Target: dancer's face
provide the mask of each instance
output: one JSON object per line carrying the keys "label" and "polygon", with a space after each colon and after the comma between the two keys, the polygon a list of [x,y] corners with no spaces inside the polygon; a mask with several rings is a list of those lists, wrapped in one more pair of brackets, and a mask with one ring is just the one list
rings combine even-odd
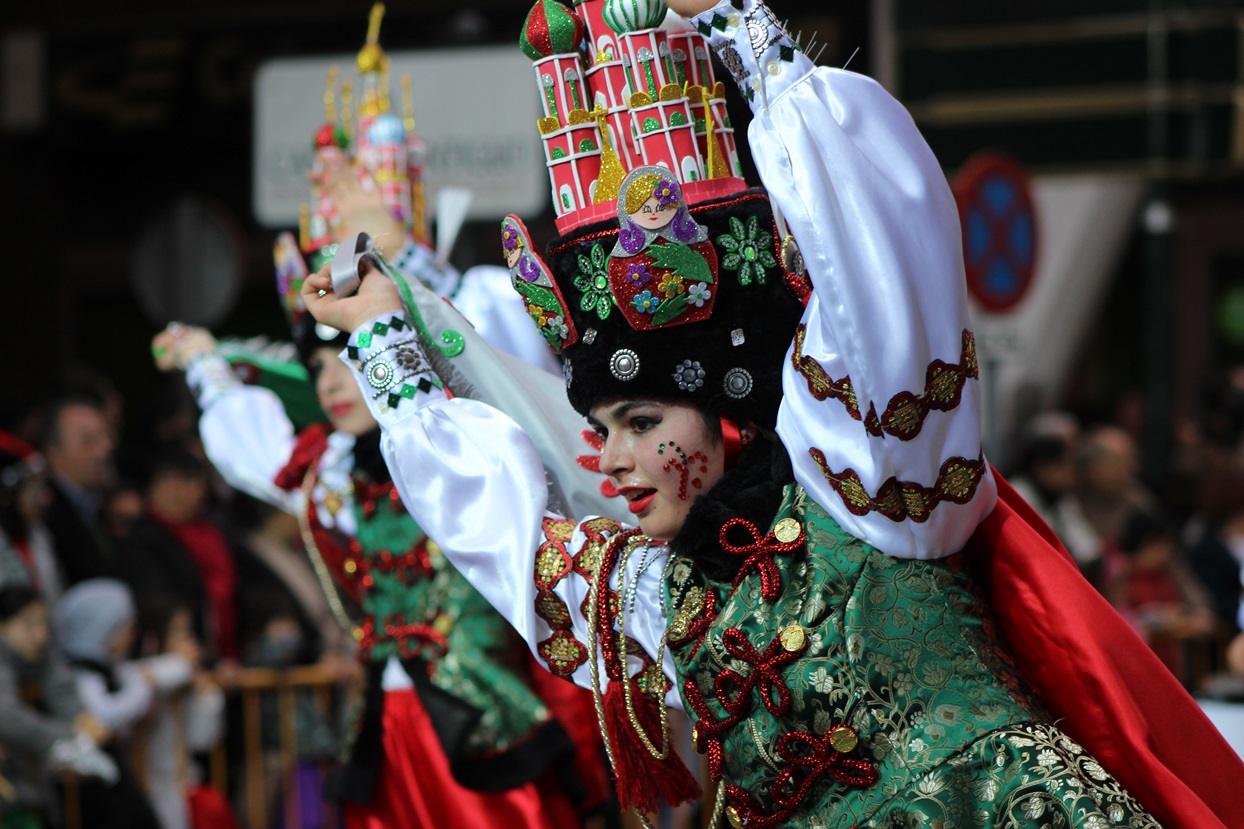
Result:
{"label": "dancer's face", "polygon": [[316,390],[319,401],[335,430],[358,436],[368,433],[377,426],[351,372],[338,358],[336,349],[326,347],[317,349],[310,358],[310,366],[316,377]]}
{"label": "dancer's face", "polygon": [[667,540],[674,538],[683,527],[694,499],[712,487],[724,474],[724,445],[720,435],[710,428],[703,413],[689,403],[634,400],[620,400],[597,405],[591,410],[589,421],[604,441],[600,467],[626,500],[642,531],[653,538]]}

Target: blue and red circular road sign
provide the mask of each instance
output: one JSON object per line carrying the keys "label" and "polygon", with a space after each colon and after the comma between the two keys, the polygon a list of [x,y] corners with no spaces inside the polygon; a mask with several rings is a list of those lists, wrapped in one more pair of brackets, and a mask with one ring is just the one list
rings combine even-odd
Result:
{"label": "blue and red circular road sign", "polygon": [[1036,265],[1037,229],[1028,176],[1020,164],[1008,156],[994,152],[981,152],[969,158],[952,182],[952,188],[958,207],[963,236],[964,263],[969,293],[985,310],[997,313],[1013,310],[1023,299],[1032,285]]}

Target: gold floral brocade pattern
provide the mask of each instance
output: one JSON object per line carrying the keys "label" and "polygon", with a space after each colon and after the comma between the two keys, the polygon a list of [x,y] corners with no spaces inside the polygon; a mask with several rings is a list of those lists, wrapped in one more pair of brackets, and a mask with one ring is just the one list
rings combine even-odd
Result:
{"label": "gold floral brocade pattern", "polygon": [[821,449],[813,448],[808,450],[829,483],[839,495],[851,513],[862,516],[876,511],[893,521],[911,520],[920,523],[926,522],[938,504],[945,502],[964,504],[970,501],[975,494],[986,468],[983,452],[975,461],[960,457],[952,457],[943,462],[936,481],[931,487],[891,477],[879,487],[875,496],[870,495],[856,472],[849,468],[837,473],[830,469]]}
{"label": "gold floral brocade pattern", "polygon": [[588,580],[610,534],[618,532],[621,526],[609,519],[597,518],[584,522],[582,528],[587,536],[587,542],[573,558],[568,551],[567,545],[573,539],[577,526],[573,520],[545,518],[542,524],[545,540],[535,553],[534,578],[536,586],[535,613],[552,627],[552,634],[537,644],[537,651],[554,675],[568,679],[588,658],[587,647],[574,636],[571,609],[555,591],[558,584],[574,572]]}
{"label": "gold floral brocade pattern", "polygon": [[871,405],[866,416],[861,416],[859,403],[850,377],[833,380],[818,361],[803,352],[807,326],[800,324],[796,331],[791,359],[792,365],[804,378],[813,397],[818,400],[835,399],[841,402],[852,420],[862,421],[867,432],[876,437],[890,435],[904,441],[913,439],[919,434],[930,411],[951,411],[960,404],[965,383],[969,379],[979,379],[979,368],[973,333],[965,329],[962,333],[959,363],[951,364],[936,359],[927,366],[925,388],[920,395],[909,391],[899,392],[890,399],[884,412],[879,416]]}

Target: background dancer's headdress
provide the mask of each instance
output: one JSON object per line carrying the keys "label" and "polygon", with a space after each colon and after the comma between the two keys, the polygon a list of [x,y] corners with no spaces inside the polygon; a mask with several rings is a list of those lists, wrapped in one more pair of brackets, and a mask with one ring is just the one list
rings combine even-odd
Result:
{"label": "background dancer's headdress", "polygon": [[388,56],[379,45],[379,32],[385,6],[378,2],[371,9],[366,41],[356,57],[356,67],[361,77],[361,91],[354,117],[355,91],[349,78],[338,82],[338,67],[329,69],[324,97],[326,122],[313,136],[311,203],[302,207],[298,238],[287,232],[278,237],[274,250],[278,292],[282,297],[297,348],[305,360],[316,347],[344,345],[348,335],[315,323],[306,312],[298,295],[304,278],[331,260],[338,247],[333,238],[340,219],[321,177],[337,156],[358,174],[362,186],[379,188],[382,202],[416,244],[429,244],[429,221],[424,180],[426,146],[416,133],[410,76],[401,77],[402,114],[395,112],[391,96]]}
{"label": "background dancer's headdress", "polygon": [[705,41],[695,29],[659,29],[667,10],[661,0],[580,0],[572,10],[553,0],[538,0],[527,19],[519,46],[533,61],[544,116],[538,122],[552,186],[558,236],[541,256],[519,217],[509,216],[503,221],[503,251],[516,288],[549,344],[565,358],[567,392],[573,406],[584,414],[596,403],[619,398],[685,399],[726,414],[739,423],[774,424],[781,395],[779,364],[793,337],[809,288],[793,242],[781,232],[765,192],[744,183],[722,85],[715,80]]}

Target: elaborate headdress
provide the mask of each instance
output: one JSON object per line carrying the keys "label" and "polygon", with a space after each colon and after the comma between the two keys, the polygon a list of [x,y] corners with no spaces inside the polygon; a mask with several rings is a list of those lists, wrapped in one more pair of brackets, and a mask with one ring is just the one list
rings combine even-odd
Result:
{"label": "elaborate headdress", "polygon": [[545,116],[538,121],[552,185],[559,235],[540,256],[520,218],[509,216],[503,221],[503,249],[515,286],[549,344],[564,357],[568,399],[583,414],[599,402],[620,398],[684,399],[726,414],[739,423],[773,424],[781,395],[779,363],[791,340],[809,289],[791,242],[785,248],[767,195],[742,181],[732,127],[726,112],[723,85],[714,81],[705,43],[698,32],[659,29],[667,8],[661,0],[580,0],[572,11],[554,0],[538,0],[529,14],[519,47],[533,60]]}
{"label": "elaborate headdress", "polygon": [[305,359],[317,346],[345,344],[346,335],[315,323],[306,312],[299,295],[303,279],[332,259],[337,249],[333,234],[341,220],[322,182],[322,173],[337,155],[358,173],[362,186],[379,188],[383,204],[417,243],[428,244],[430,236],[424,181],[426,146],[416,133],[410,76],[401,77],[403,112],[400,116],[393,110],[390,95],[389,59],[379,44],[379,31],[385,4],[376,2],[371,11],[366,41],[355,60],[362,88],[356,120],[353,115],[354,87],[348,78],[338,86],[338,67],[329,70],[324,97],[326,122],[313,136],[311,203],[302,207],[298,239],[289,233],[280,234],[274,249],[277,283],[299,352]]}

